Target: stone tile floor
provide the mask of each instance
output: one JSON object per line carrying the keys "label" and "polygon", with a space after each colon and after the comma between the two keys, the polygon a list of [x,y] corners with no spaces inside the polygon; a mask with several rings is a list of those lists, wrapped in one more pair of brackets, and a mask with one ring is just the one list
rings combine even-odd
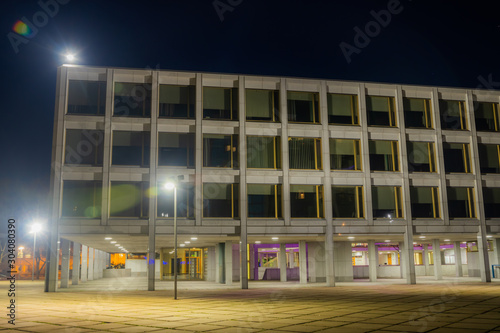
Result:
{"label": "stone tile floor", "polygon": [[477,279],[451,278],[436,282],[428,278],[419,278],[416,285],[405,285],[402,280],[381,280],[376,283],[361,282],[339,283],[333,288],[328,288],[321,284],[308,284],[268,282],[251,282],[249,290],[240,290],[237,284],[228,286],[207,282],[195,282],[183,281],[179,282],[179,300],[173,300],[172,282],[157,282],[159,291],[147,292],[145,278],[122,278],[91,281],[53,293],[43,293],[43,282],[16,281],[16,326],[9,324],[6,316],[9,299],[7,295],[8,285],[6,281],[0,281],[0,306],[2,312],[0,323],[0,331],[25,332],[53,332],[57,333],[106,331],[111,332],[338,332],[344,333],[371,332],[424,332],[447,333],[500,332],[500,282],[497,278],[493,283],[480,283]]}

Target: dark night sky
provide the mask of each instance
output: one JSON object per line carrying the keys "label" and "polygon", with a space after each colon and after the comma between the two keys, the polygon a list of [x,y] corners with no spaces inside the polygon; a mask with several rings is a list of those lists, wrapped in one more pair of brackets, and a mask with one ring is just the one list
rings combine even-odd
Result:
{"label": "dark night sky", "polygon": [[[343,42],[354,45],[355,26],[364,30],[367,23],[374,20],[370,12],[386,9],[393,1],[310,1],[216,0],[223,4],[233,3],[232,10],[224,12],[222,22],[214,7],[214,0],[113,1],[75,0],[59,0],[64,3],[42,28],[15,52],[8,37],[15,22],[25,17],[31,21],[42,9],[37,1],[3,1],[0,26],[2,41],[1,49],[2,81],[0,191],[0,225],[6,225],[7,218],[14,218],[26,226],[34,216],[48,217],[47,200],[49,185],[51,147],[57,65],[64,63],[61,55],[67,49],[76,51],[79,65],[127,67],[305,77],[476,88],[480,86],[482,78],[500,82],[498,63],[500,23],[494,1],[465,2],[401,0],[398,14],[392,14],[390,23],[384,27],[347,63],[339,45]],[[56,0],[41,0],[48,4]]]}

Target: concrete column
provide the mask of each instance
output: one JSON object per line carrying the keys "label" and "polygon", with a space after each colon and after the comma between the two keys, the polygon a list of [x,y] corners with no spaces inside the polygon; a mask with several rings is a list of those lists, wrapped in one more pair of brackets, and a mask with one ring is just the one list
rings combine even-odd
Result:
{"label": "concrete column", "polygon": [[195,222],[196,226],[201,226],[203,216],[202,212],[203,204],[202,188],[203,158],[203,141],[202,124],[203,114],[202,95],[203,91],[202,84],[202,78],[203,74],[196,74],[196,84],[195,88],[196,92],[195,111],[195,163],[194,184],[196,189],[195,194]]}
{"label": "concrete column", "polygon": [[222,245],[221,243],[217,243],[215,247],[215,270],[214,274],[215,282],[218,283],[223,283],[224,279],[222,266],[223,266],[223,260]]}
{"label": "concrete column", "polygon": [[466,115],[470,129],[471,134],[470,139],[470,160],[472,164],[472,169],[475,170],[474,174],[475,178],[474,187],[474,202],[476,210],[476,215],[479,222],[479,231],[477,235],[479,256],[479,268],[482,282],[491,282],[491,274],[488,250],[487,245],[487,228],[485,218],[482,177],[480,170],[478,143],[475,120],[474,98],[471,90],[467,90],[466,97],[467,110]]}
{"label": "concrete column", "polygon": [[80,269],[80,243],[74,242],[73,243],[73,259],[72,280],[72,285],[78,285],[79,281]]}
{"label": "concrete column", "polygon": [[423,261],[425,268],[425,274],[423,275],[427,275],[429,270],[429,266],[428,249],[428,244],[424,244],[422,245],[423,249]]}
{"label": "concrete column", "polygon": [[328,88],[326,81],[321,81],[320,94],[320,113],[322,128],[322,150],[323,170],[325,170],[323,182],[324,186],[324,206],[326,225],[325,231],[324,252],[324,256],[323,254],[326,281],[326,285],[331,287],[335,286],[335,277],[333,255],[334,250],[333,237],[334,230],[333,223],[333,215],[332,192],[331,193],[332,182],[331,173],[328,171],[331,169],[330,162],[330,132],[328,118],[328,104],[327,100]]}
{"label": "concrete column", "polygon": [[462,260],[460,244],[462,244],[458,241],[454,242],[454,244],[455,262],[456,270],[456,276],[459,277],[463,277],[463,273]]}
{"label": "concrete column", "polygon": [[317,258],[318,254],[319,249],[318,244],[317,242],[308,242],[307,245],[307,252],[306,250],[307,256],[306,258],[307,262],[307,280],[309,283],[313,283],[318,282],[317,279],[318,278],[317,271],[317,259],[321,259],[322,258]]}
{"label": "concrete column", "polygon": [[215,282],[215,274],[216,268],[215,255],[215,247],[208,247],[207,250],[207,272],[206,281],[211,281]]}
{"label": "concrete column", "polygon": [[103,278],[104,273],[103,272],[104,268],[105,270],[106,253],[104,251],[100,251],[100,262],[98,274],[99,279]]}
{"label": "concrete column", "polygon": [[282,189],[282,199],[283,205],[282,210],[283,218],[285,226],[290,226],[291,224],[290,190],[289,167],[289,153],[288,130],[287,96],[287,81],[283,77],[280,81],[279,91],[281,131],[281,157],[283,178]]}
{"label": "concrete column", "polygon": [[[155,242],[156,228],[156,206],[157,200],[149,200],[149,204],[148,209],[149,213],[148,234],[148,261],[147,265],[148,287],[148,291],[155,291],[156,253],[156,246]],[[151,103],[150,132],[151,130],[150,141],[150,158],[149,165],[153,167],[149,167],[149,183],[152,188],[156,188],[157,178],[156,168],[157,162],[158,143],[157,141],[158,137],[156,134],[158,131],[157,118],[158,120],[158,103]],[[159,91],[158,79],[159,71],[153,71],[151,77],[151,95],[152,101],[158,101]],[[180,184],[177,185],[179,188]]]}
{"label": "concrete column", "polygon": [[433,250],[434,270],[434,275],[436,280],[442,280],[442,274],[440,246],[440,240],[438,239],[434,239],[432,244]]}
{"label": "concrete column", "polygon": [[370,282],[374,282],[377,281],[378,258],[378,249],[375,244],[375,240],[369,240],[368,243],[369,268],[369,276]]}
{"label": "concrete column", "polygon": [[98,280],[99,279],[100,261],[100,251],[96,249],[95,248],[94,255],[94,259],[93,276],[94,280]]}
{"label": "concrete column", "polygon": [[82,245],[81,254],[82,252],[81,265],[81,282],[85,282],[87,281],[88,263],[88,249],[86,245]]}
{"label": "concrete column", "polygon": [[67,94],[68,68],[61,67],[57,69],[57,79],[55,106],[54,129],[52,146],[53,150],[51,161],[50,204],[50,210],[49,229],[50,231],[48,243],[49,247],[47,251],[44,292],[53,292],[57,291],[59,262],[59,220],[62,189],[61,183],[62,179],[62,162],[64,159],[64,154],[65,150],[62,143],[65,135],[64,128],[64,119],[67,102],[66,100]]}
{"label": "concrete column", "polygon": [[489,258],[487,246],[487,240],[486,235],[483,231],[484,228],[480,224],[480,230],[477,236],[478,251],[479,261],[479,267],[481,279],[482,282],[491,282],[491,272],[489,262]]}
{"label": "concrete column", "polygon": [[[364,83],[360,83],[359,86],[358,96],[359,114],[359,121],[362,133],[360,141],[361,157],[362,168],[364,177],[363,182],[363,194],[366,219],[368,225],[374,225],[372,198],[372,183],[370,170],[369,145],[369,140],[366,104],[366,88]],[[335,244],[335,249],[337,248]]]}
{"label": "concrete column", "polygon": [[[239,176],[240,182],[239,190],[240,226],[240,244],[239,248],[240,252],[240,285],[241,289],[248,289],[248,255],[247,222],[247,182],[246,173],[247,163],[239,163],[240,172]],[[246,161],[247,156],[246,139],[246,127],[245,78],[244,76],[239,76],[238,84],[239,120],[239,161]]]}
{"label": "concrete column", "polygon": [[279,259],[279,263],[278,263],[280,271],[280,281],[282,282],[286,282],[287,280],[287,267],[286,248],[286,244],[281,242],[280,246]]}
{"label": "concrete column", "polygon": [[94,280],[94,249],[90,247],[89,246],[89,250],[88,269],[88,280]]}
{"label": "concrete column", "polygon": [[306,241],[301,240],[300,242],[299,240],[299,271],[300,283],[303,284],[307,283],[307,264],[306,245]]}
{"label": "concrete column", "polygon": [[335,247],[334,257],[336,281],[341,282],[348,282],[353,281],[352,253],[352,249],[351,242],[338,242],[340,241],[334,243]]}
{"label": "concrete column", "polygon": [[494,246],[495,248],[494,250],[496,254],[497,264],[500,264],[500,238],[498,238],[496,239],[495,240]]}
{"label": "concrete column", "polygon": [[61,263],[61,283],[60,287],[63,288],[68,288],[69,284],[69,280],[70,258],[70,241],[66,239],[61,239],[62,260]]}
{"label": "concrete column", "polygon": [[233,242],[231,241],[226,241],[225,244],[225,253],[224,257],[225,273],[225,284],[228,285],[232,285],[233,281],[233,259],[232,246]]}
{"label": "concrete column", "polygon": [[294,249],[290,249],[289,251],[288,260],[288,268],[293,268],[295,267],[294,254]]}
{"label": "concrete column", "polygon": [[404,260],[404,264],[405,264],[404,268],[405,272],[403,274],[407,281],[407,284],[416,284],[416,275],[414,255],[413,232],[412,226],[407,224],[406,231],[404,234],[404,256],[403,254]]}
{"label": "concrete column", "polygon": [[[155,248],[155,221],[154,217],[149,219],[148,238],[148,258],[147,269],[148,287],[148,291],[155,291],[155,259],[156,255]],[[149,201],[155,201],[154,199]]]}
{"label": "concrete column", "polygon": [[406,273],[404,268],[405,262],[405,247],[403,242],[399,242],[399,258],[400,274],[401,278],[406,278]]}

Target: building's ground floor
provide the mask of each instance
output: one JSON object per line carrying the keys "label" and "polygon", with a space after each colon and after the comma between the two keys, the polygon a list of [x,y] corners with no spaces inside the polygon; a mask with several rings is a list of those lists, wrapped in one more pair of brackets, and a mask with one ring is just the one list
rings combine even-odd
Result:
{"label": "building's ground floor", "polygon": [[[486,246],[480,245],[482,239],[472,234],[459,234],[415,236],[411,243],[404,234],[368,235],[336,235],[331,243],[327,242],[324,236],[264,236],[250,235],[245,243],[235,236],[222,237],[180,234],[176,258],[171,235],[157,235],[154,239],[155,251],[139,251],[109,250],[109,245],[116,249],[125,247],[134,248],[134,243],[126,243],[132,238],[136,244],[149,241],[147,236],[112,234],[70,234],[61,236],[59,243],[59,257],[57,279],[47,279],[47,285],[53,284],[60,288],[102,278],[133,277],[144,277],[148,282],[148,290],[155,290],[155,283],[174,280],[174,266],[177,265],[178,281],[206,281],[230,285],[239,281],[243,289],[248,287],[248,281],[274,281],[279,282],[296,281],[301,284],[325,282],[327,286],[334,286],[336,282],[349,282],[364,279],[374,282],[381,279],[403,279],[409,284],[414,284],[417,277],[430,277],[439,281],[445,277],[467,277],[486,282],[500,275],[500,238],[487,237]],[[332,251],[327,251],[330,244]]]}

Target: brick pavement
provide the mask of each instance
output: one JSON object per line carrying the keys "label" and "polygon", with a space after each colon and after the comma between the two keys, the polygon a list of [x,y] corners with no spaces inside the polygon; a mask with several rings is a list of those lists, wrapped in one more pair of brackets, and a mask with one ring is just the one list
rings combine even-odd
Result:
{"label": "brick pavement", "polygon": [[320,284],[301,285],[297,283],[250,283],[250,290],[240,290],[236,284],[229,287],[206,282],[192,282],[184,281],[179,284],[179,300],[172,300],[171,282],[160,282],[157,287],[169,290],[149,292],[145,290],[145,280],[131,278],[118,280],[106,279],[87,282],[56,293],[43,293],[43,282],[18,281],[16,300],[16,326],[8,325],[6,316],[8,303],[7,290],[9,285],[4,281],[0,282],[0,306],[4,309],[0,323],[0,330],[16,332],[45,332],[68,333],[104,331],[111,332],[338,332],[346,333],[369,332],[426,332],[445,333],[500,332],[500,280],[487,284],[467,279],[450,279],[438,282],[426,280],[415,285],[406,285],[397,280],[377,283],[356,282],[339,284],[332,289]]}

